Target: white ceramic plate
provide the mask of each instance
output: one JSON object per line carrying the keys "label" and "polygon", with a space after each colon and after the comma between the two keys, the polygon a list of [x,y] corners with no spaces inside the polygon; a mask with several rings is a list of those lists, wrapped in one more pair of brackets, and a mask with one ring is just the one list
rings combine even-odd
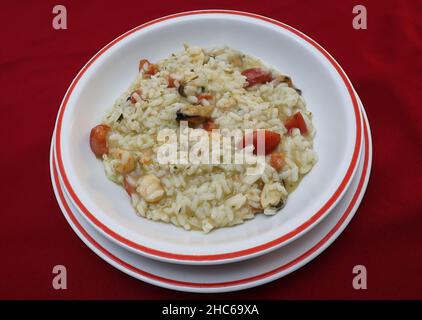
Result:
{"label": "white ceramic plate", "polygon": [[355,213],[364,195],[370,174],[372,158],[372,143],[369,125],[366,119],[365,138],[365,149],[359,165],[358,171],[344,197],[337,205],[329,216],[317,226],[300,238],[285,246],[265,255],[245,261],[215,266],[188,266],[161,262],[135,254],[122,248],[106,238],[82,218],[78,211],[64,194],[55,174],[55,164],[51,153],[51,161],[52,181],[57,199],[64,215],[73,229],[84,242],[99,256],[118,269],[140,280],[159,286],[176,290],[194,292],[223,292],[239,290],[257,286],[280,278],[294,271],[312,260],[330,245],[345,228]]}
{"label": "white ceramic plate", "polygon": [[[238,261],[265,253],[287,244],[307,232],[326,216],[342,197],[355,173],[361,151],[361,115],[350,83],[343,71],[330,55],[311,39],[291,27],[265,17],[240,12],[209,10],[208,11],[184,13],[162,18],[143,25],[119,37],[94,56],[75,78],[65,96],[60,109],[56,125],[56,155],[61,179],[72,202],[83,216],[101,233],[125,248],[146,256],[166,261],[190,264],[212,264]],[[219,229],[207,234],[195,231],[188,232],[169,224],[159,223],[140,218],[136,215],[124,190],[107,179],[101,163],[92,155],[88,141],[90,129],[99,123],[106,110],[136,76],[138,59],[145,57],[152,61],[168,56],[172,51],[181,50],[184,42],[201,46],[228,45],[258,57],[285,73],[291,75],[298,87],[302,89],[309,108],[314,113],[314,123],[317,129],[315,147],[320,160],[292,195],[280,214],[269,217],[261,215],[239,226]]]}

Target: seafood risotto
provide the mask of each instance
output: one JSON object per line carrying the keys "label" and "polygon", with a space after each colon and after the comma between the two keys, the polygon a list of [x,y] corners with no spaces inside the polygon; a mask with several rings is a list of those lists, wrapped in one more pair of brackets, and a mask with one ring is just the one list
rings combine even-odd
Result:
{"label": "seafood risotto", "polygon": [[[253,217],[260,212],[269,215],[277,213],[285,204],[289,194],[296,188],[302,177],[310,171],[318,159],[312,145],[315,132],[312,122],[312,114],[308,111],[300,90],[295,87],[291,78],[263,64],[260,60],[228,47],[202,48],[185,45],[184,50],[154,64],[145,59],[139,61],[139,74],[128,90],[123,93],[103,119],[102,123],[91,130],[90,145],[95,155],[102,160],[107,178],[124,187],[129,195],[133,206],[139,215],[146,218],[173,224],[188,230],[202,230],[206,232],[219,227],[233,226]],[[167,142],[159,137],[163,130],[172,130],[178,137],[196,135],[214,143],[228,137],[229,144],[217,144],[217,161],[228,153],[232,155],[243,153],[247,161],[240,162],[220,161],[197,162],[189,161],[161,161],[160,150]],[[184,149],[189,153],[196,145],[178,142],[175,154]],[[256,170],[259,162],[262,170]],[[240,130],[243,134],[232,134]]]}

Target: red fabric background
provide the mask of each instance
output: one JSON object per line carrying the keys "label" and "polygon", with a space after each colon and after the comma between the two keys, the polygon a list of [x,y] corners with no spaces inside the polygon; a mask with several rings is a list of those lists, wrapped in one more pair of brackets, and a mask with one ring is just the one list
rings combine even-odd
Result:
{"label": "red fabric background", "polygon": [[[1,162],[1,185],[0,298],[51,298],[55,299],[92,298],[130,298],[134,299],[159,298],[177,299],[200,298],[251,298],[274,299],[319,298],[422,298],[422,241],[421,150],[422,146],[421,103],[422,1],[277,1],[271,0],[215,1],[150,1],[147,6],[138,1],[121,0],[114,3],[103,1],[18,1],[1,4],[0,94],[2,151]],[[87,60],[104,45],[122,33],[142,23],[161,16],[182,11],[207,8],[222,8],[249,11],[277,19],[301,30],[321,44],[338,60],[350,77],[363,101],[371,124],[374,143],[374,156],[372,174],[366,195],[356,216],[338,240],[314,261],[289,276],[261,287],[235,293],[212,295],[202,295],[174,292],[138,281],[113,268],[98,257],[79,240],[64,219],[55,200],[50,182],[48,159],[50,140],[57,111],[62,98],[72,79]],[[66,5],[68,13],[68,30],[56,31],[51,27],[53,6],[58,3]],[[66,265],[68,272],[68,290],[57,291],[52,288],[52,267],[58,264]],[[358,264],[366,265],[368,272],[368,289],[357,291],[352,288],[352,267]],[[368,11],[368,30],[352,29],[352,7],[357,4],[364,4]]]}

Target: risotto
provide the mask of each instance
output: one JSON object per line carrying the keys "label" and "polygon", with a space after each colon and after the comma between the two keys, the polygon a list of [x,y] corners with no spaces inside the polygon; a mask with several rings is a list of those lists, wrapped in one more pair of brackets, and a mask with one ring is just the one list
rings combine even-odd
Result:
{"label": "risotto", "polygon": [[302,177],[310,171],[318,159],[312,145],[315,132],[312,122],[312,114],[308,111],[300,90],[294,86],[292,79],[255,58],[228,47],[201,48],[185,45],[184,50],[155,63],[142,59],[139,64],[139,74],[128,90],[121,95],[99,125],[93,128],[90,135],[90,146],[95,155],[102,160],[107,177],[125,189],[135,210],[141,217],[173,224],[188,230],[200,230],[207,232],[216,228],[237,225],[259,214],[272,215],[280,211],[286,203],[288,196],[298,185]]}

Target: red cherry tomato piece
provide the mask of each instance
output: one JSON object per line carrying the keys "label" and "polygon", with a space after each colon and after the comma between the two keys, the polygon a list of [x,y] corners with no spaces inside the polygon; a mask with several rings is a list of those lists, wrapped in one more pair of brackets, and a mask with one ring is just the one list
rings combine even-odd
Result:
{"label": "red cherry tomato piece", "polygon": [[252,86],[256,84],[261,84],[269,82],[272,80],[272,75],[270,71],[260,68],[251,68],[243,71],[241,74],[245,76],[248,83],[247,86],[248,87]]}
{"label": "red cherry tomato piece", "polygon": [[98,125],[91,130],[90,135],[90,145],[91,149],[96,156],[96,157],[100,157],[104,154],[108,154],[108,148],[107,135],[110,129],[110,127],[106,125],[100,124],[102,125]]}
{"label": "red cherry tomato piece", "polygon": [[286,129],[290,131],[290,130],[294,128],[298,128],[300,130],[301,134],[307,134],[308,132],[307,126],[305,121],[301,113],[299,112],[298,112],[289,118],[285,121],[285,125]]}
{"label": "red cherry tomato piece", "polygon": [[[253,153],[256,154],[262,155],[262,147],[265,155],[266,155],[272,152],[277,147],[281,140],[280,134],[270,131],[266,130],[258,133],[257,131],[253,132],[252,137],[248,136],[244,136],[240,146],[242,149],[251,143],[254,145],[254,149]],[[261,145],[264,144],[264,146]]]}

